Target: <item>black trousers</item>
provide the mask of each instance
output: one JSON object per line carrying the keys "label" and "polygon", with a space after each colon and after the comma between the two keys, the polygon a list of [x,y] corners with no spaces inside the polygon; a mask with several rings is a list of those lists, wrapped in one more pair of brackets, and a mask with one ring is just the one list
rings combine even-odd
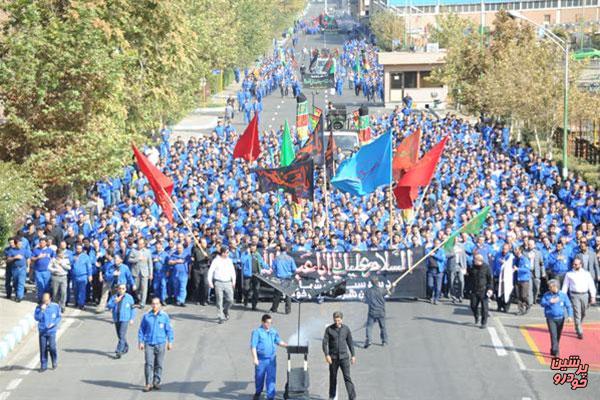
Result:
{"label": "black trousers", "polygon": [[564,322],[564,318],[558,319],[554,319],[546,318],[547,324],[549,330],[551,341],[551,356],[557,356],[559,352],[559,344],[561,335],[563,328]]}
{"label": "black trousers", "polygon": [[203,269],[192,269],[191,276],[191,301],[198,302],[203,304],[208,302],[208,289],[206,279],[206,273],[208,272]]}
{"label": "black trousers", "polygon": [[507,303],[504,299],[504,295],[500,295],[499,289],[498,291],[499,286],[499,282],[500,278],[499,277],[495,277],[494,279],[494,283],[495,293],[497,304],[497,310],[499,311],[503,311],[507,313],[509,312],[511,304],[513,293],[509,296],[509,300]]}
{"label": "black trousers", "polygon": [[238,283],[234,288],[234,294],[235,302],[238,303],[242,303],[244,291],[243,285],[239,284],[239,283],[243,283],[243,274],[241,269],[240,268],[236,268],[236,282],[239,282]]}
{"label": "black trousers", "polygon": [[[274,313],[276,313],[283,296],[283,293],[278,290],[275,290],[271,311]],[[285,313],[288,314],[291,312],[291,297],[287,296],[285,300]],[[289,285],[289,281],[291,281],[291,279],[282,279],[282,286],[286,287],[287,286]]]}
{"label": "black trousers", "polygon": [[337,379],[338,369],[341,368],[349,400],[356,400],[356,395],[354,386],[350,376],[350,359],[348,358],[340,359],[332,358],[332,364],[329,365],[329,398],[335,398],[336,396]]}
{"label": "black trousers", "polygon": [[249,302],[252,304],[252,308],[255,309],[257,305],[259,296],[260,285],[260,281],[256,278],[252,276],[253,277],[243,277],[243,300],[244,306],[247,306]]}
{"label": "black trousers", "polygon": [[489,305],[487,296],[485,294],[474,293],[474,291],[471,295],[470,305],[472,311],[475,318],[479,318],[480,314],[479,313],[479,306],[481,303],[481,321],[482,325],[487,324],[488,312]]}

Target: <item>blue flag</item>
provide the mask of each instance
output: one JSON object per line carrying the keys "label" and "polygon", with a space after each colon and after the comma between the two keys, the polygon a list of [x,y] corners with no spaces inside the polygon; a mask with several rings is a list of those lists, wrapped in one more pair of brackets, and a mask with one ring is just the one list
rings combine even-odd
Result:
{"label": "blue flag", "polygon": [[391,133],[387,132],[370,143],[362,146],[355,155],[348,159],[343,161],[338,168],[336,176],[331,181],[332,185],[342,191],[351,193],[352,195],[361,196],[374,192],[379,186],[391,184],[392,178],[392,140]]}

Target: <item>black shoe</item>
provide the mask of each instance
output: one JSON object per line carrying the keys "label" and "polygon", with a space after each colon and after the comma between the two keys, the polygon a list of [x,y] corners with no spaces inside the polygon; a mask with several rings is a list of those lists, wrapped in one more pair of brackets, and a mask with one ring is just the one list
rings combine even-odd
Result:
{"label": "black shoe", "polygon": [[487,327],[487,322],[486,324],[482,324],[480,327],[480,329],[486,329]]}
{"label": "black shoe", "polygon": [[202,302],[201,304],[202,306],[206,306],[209,305],[205,302]]}
{"label": "black shoe", "polygon": [[81,306],[78,307],[78,308],[83,311],[85,308],[85,306],[83,305]]}
{"label": "black shoe", "polygon": [[197,301],[196,300],[195,305],[200,305],[200,303],[201,302]]}
{"label": "black shoe", "polygon": [[120,359],[121,357],[121,353],[116,353],[115,355],[115,359]]}
{"label": "black shoe", "polygon": [[577,333],[577,338],[581,340],[583,339],[583,333]]}
{"label": "black shoe", "polygon": [[48,368],[40,368],[39,371],[41,373],[45,372],[47,369]]}
{"label": "black shoe", "polygon": [[260,400],[260,395],[258,394],[254,394],[253,399],[254,400]]}
{"label": "black shoe", "polygon": [[365,350],[366,349],[370,347],[370,343],[368,342],[367,341],[364,345]]}
{"label": "black shoe", "polygon": [[157,383],[156,382],[153,386],[153,390],[158,390],[156,391],[160,390],[160,385]]}
{"label": "black shoe", "polygon": [[223,319],[219,319],[218,322],[219,324],[223,324],[224,322],[224,320]]}
{"label": "black shoe", "polygon": [[272,308],[270,310],[271,313],[276,314],[277,312],[278,311]]}
{"label": "black shoe", "polygon": [[257,310],[257,306],[255,305],[253,305],[251,309],[253,310],[251,311],[256,311]]}
{"label": "black shoe", "polygon": [[479,316],[475,316],[475,324],[476,326],[479,322]]}
{"label": "black shoe", "polygon": [[386,347],[387,346],[387,342],[382,342],[382,347]]}
{"label": "black shoe", "polygon": [[285,312],[286,315],[291,313],[291,310],[290,309],[286,309]]}
{"label": "black shoe", "polygon": [[53,364],[52,366],[52,370],[56,370],[57,368],[57,364]]}
{"label": "black shoe", "polygon": [[18,297],[15,301],[17,302],[15,303],[19,303],[23,300],[22,299],[18,299]]}
{"label": "black shoe", "polygon": [[229,314],[225,314],[225,319],[226,321],[230,319],[230,318]]}
{"label": "black shoe", "polygon": [[[65,307],[61,307],[61,314],[64,314],[65,310]],[[21,301],[16,301],[19,302]]]}

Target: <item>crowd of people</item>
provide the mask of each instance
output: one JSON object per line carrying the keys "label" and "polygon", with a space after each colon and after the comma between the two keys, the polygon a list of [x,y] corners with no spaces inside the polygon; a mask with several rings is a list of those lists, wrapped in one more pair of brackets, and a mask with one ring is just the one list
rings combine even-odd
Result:
{"label": "crowd of people", "polygon": [[[391,131],[395,145],[411,134],[421,131],[421,155],[444,136],[451,136],[433,181],[420,195],[418,213],[405,219],[396,209],[391,236],[386,228],[390,219],[387,190],[381,189],[359,199],[335,190],[322,192],[322,181],[316,185],[315,199],[295,203],[290,195],[260,192],[252,168],[278,167],[282,128],[261,134],[262,157],[252,165],[231,156],[238,134],[230,124],[220,125],[210,134],[172,142],[169,128],[163,128],[159,145],[145,148],[150,159],[175,182],[172,200],[192,229],[176,214],[172,225],[155,202],[148,181],[133,165],[127,166],[121,176],[103,179],[91,188],[86,199],[67,201],[61,209],[35,210],[4,251],[7,263],[6,296],[22,301],[27,278],[34,280],[39,301],[49,292],[62,310],[69,304],[82,309],[89,303],[103,313],[114,287],[131,294],[133,303],[142,308],[153,295],[161,302],[185,306],[186,300],[206,305],[211,291],[220,292],[219,320],[228,320],[228,302],[236,300],[256,307],[258,281],[252,281],[253,274],[263,270],[289,280],[297,272],[289,260],[288,251],[357,251],[411,248],[415,254],[425,254],[486,206],[492,207],[481,235],[460,234],[451,248],[437,250],[425,263],[433,305],[445,296],[459,302],[469,293],[475,294],[474,311],[484,296],[496,298],[498,311],[508,312],[512,303],[497,293],[501,273],[507,259],[513,257],[519,310],[522,315],[543,296],[548,287],[568,288],[579,278],[565,279],[571,271],[588,270],[595,286],[600,282],[600,188],[594,188],[572,172],[564,179],[555,162],[534,153],[532,149],[519,143],[506,146],[503,128],[484,120],[474,124],[449,114],[441,118],[400,108],[371,116],[372,137]],[[248,122],[253,113],[260,113],[261,100],[279,87],[283,96],[291,85],[293,96],[302,90],[294,72],[295,54],[287,49],[263,60],[258,68],[245,72],[237,104]],[[345,43],[338,59],[348,80],[369,99],[382,93],[381,72],[376,60],[376,49],[365,41],[352,40]],[[231,288],[212,281],[210,264],[225,254],[234,266]],[[266,264],[256,249],[270,249],[283,256],[275,268]],[[492,280],[474,270],[482,265],[489,265]],[[475,317],[485,326],[487,309]],[[587,304],[578,305],[580,323]],[[594,303],[597,290],[589,288]],[[336,156],[339,163],[344,156],[340,151]],[[303,144],[296,140],[296,150]]]}

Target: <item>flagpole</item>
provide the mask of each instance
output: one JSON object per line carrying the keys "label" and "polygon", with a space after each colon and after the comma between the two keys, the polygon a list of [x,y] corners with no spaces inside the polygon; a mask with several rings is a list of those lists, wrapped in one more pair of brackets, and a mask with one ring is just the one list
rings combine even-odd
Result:
{"label": "flagpole", "polygon": [[[393,149],[392,138],[390,138],[390,163],[389,161],[390,169],[390,173],[389,196],[389,211],[390,217],[389,215],[388,238],[388,248],[390,248],[390,244],[392,243],[392,239],[394,218],[393,199],[393,157]],[[389,134],[392,135],[390,130]]]}
{"label": "flagpole", "polygon": [[166,197],[173,208],[186,226],[192,235],[193,240],[197,247],[201,247],[199,242],[193,233],[193,229],[192,227],[179,210],[175,203],[173,202],[171,198],[163,187],[161,186],[163,193]]}
{"label": "flagpole", "polygon": [[403,240],[403,243],[406,243],[410,234],[410,232],[416,220],[418,214],[423,205],[425,199],[427,194],[430,187],[430,184],[428,184],[425,189],[424,193],[421,197],[419,205],[417,207],[414,211],[411,221],[406,231],[406,234]]}
{"label": "flagpole", "polygon": [[401,280],[407,275],[415,268],[419,265],[438,250],[441,248],[462,229],[472,221],[477,215],[462,225],[456,230],[446,237],[438,246],[434,248],[428,253],[419,260],[404,273],[399,277],[392,283],[392,288],[396,286],[400,280]]}

